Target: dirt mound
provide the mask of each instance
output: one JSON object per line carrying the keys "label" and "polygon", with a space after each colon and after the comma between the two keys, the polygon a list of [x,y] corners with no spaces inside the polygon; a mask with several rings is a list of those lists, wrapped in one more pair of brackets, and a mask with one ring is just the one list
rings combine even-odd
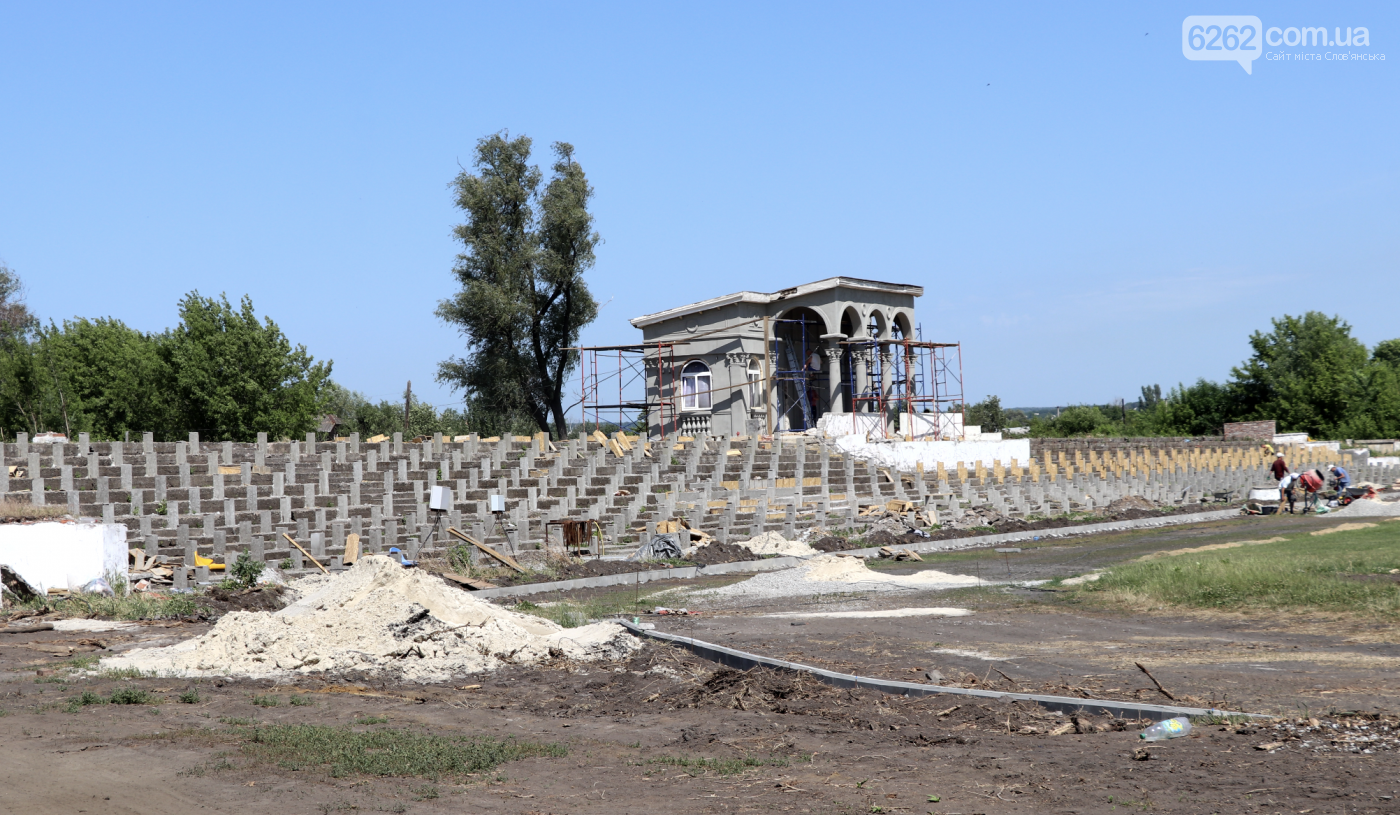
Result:
{"label": "dirt mound", "polygon": [[235,611],[279,611],[294,599],[292,592],[280,585],[265,585],[239,590],[221,588],[217,587],[210,589],[203,604],[208,606],[220,613]]}
{"label": "dirt mound", "polygon": [[293,585],[300,598],[279,612],[231,611],[206,635],[164,648],[137,649],[104,661],[103,668],[130,668],[162,675],[274,677],[311,673],[358,674],[417,682],[434,682],[496,669],[505,664],[533,664],[556,659],[583,661],[622,658],[641,646],[622,626],[604,622],[567,630],[546,620],[506,610],[451,587],[435,575],[403,567],[386,556],[369,555],[346,572],[313,578]]}
{"label": "dirt mound", "polygon": [[707,565],[747,561],[755,559],[755,554],[748,548],[734,544],[713,542],[706,545],[698,547],[687,559],[699,565]]}
{"label": "dirt mound", "polygon": [[1125,496],[1110,503],[1105,509],[1105,514],[1112,515],[1126,512],[1130,510],[1147,510],[1154,511],[1159,507],[1153,502],[1140,496]]}
{"label": "dirt mound", "polygon": [[912,533],[908,533],[897,535],[885,530],[876,530],[865,537],[864,547],[889,547],[906,545],[922,538]]}
{"label": "dirt mound", "polygon": [[810,543],[813,548],[821,552],[828,553],[842,551],[852,547],[850,543],[846,540],[835,536],[826,536]]}

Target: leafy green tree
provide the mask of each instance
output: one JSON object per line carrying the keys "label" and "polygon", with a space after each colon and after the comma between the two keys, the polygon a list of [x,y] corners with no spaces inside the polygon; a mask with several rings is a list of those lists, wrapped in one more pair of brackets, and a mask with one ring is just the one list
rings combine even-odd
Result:
{"label": "leafy green tree", "polygon": [[1377,363],[1385,365],[1400,373],[1400,339],[1392,339],[1378,343],[1372,352],[1372,360]]}
{"label": "leafy green tree", "polygon": [[124,432],[150,430],[165,438],[178,433],[170,401],[167,397],[171,371],[154,338],[111,318],[81,319],[64,322],[61,329],[52,323],[38,333],[39,354],[46,362],[69,418],[69,430],[80,429],[100,438],[120,438]]}
{"label": "leafy green tree", "polygon": [[965,419],[966,424],[980,426],[983,432],[993,433],[999,432],[1005,427],[1004,412],[1001,406],[999,397],[995,395],[989,395],[985,399],[966,408]]}
{"label": "leafy green tree", "polygon": [[1138,407],[1140,410],[1151,411],[1162,401],[1162,395],[1160,383],[1149,386],[1142,386],[1140,389],[1140,396]]}
{"label": "leafy green tree", "polygon": [[173,372],[172,388],[181,427],[203,431],[218,439],[251,440],[261,431],[273,437],[295,437],[315,428],[318,421],[319,394],[331,371],[331,362],[315,362],[303,344],[293,347],[270,317],[260,322],[247,296],[235,310],[224,295],[215,300],[192,292],[180,301],[181,324],[160,338],[161,349]]}
{"label": "leafy green tree", "polygon": [[1358,376],[1370,360],[1365,346],[1351,335],[1351,327],[1338,317],[1329,317],[1319,312],[1309,312],[1300,317],[1286,316],[1272,321],[1273,329],[1268,332],[1255,332],[1249,339],[1254,354],[1244,364],[1232,371],[1234,404],[1229,412],[1236,418],[1275,418],[1283,430],[1304,431],[1316,436],[1324,436],[1334,432],[1366,403],[1364,394],[1358,391]]}
{"label": "leafy green tree", "polygon": [[541,194],[542,172],[529,163],[532,139],[494,134],[478,141],[474,173],[464,170],[453,182],[457,206],[465,212],[467,221],[454,229],[465,248],[453,270],[462,290],[439,303],[437,316],[458,327],[466,340],[467,356],[447,360],[439,364],[438,379],[463,391],[474,416],[479,409],[505,417],[527,414],[541,430],[553,427],[557,438],[568,433],[563,402],[563,385],[578,361],[576,346],[580,330],[595,318],[598,308],[582,277],[595,261],[594,250],[600,240],[587,207],[593,191],[569,144],[556,142],[553,176]]}

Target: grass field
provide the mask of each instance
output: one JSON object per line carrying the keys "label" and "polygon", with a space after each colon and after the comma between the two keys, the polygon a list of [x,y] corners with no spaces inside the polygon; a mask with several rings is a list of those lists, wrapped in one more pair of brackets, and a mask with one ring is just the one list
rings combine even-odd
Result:
{"label": "grass field", "polygon": [[1277,542],[1175,554],[1117,565],[1096,582],[1085,584],[1079,591],[1083,599],[1095,599],[1139,608],[1179,607],[1235,611],[1285,610],[1339,612],[1363,617],[1388,618],[1400,616],[1400,584],[1391,570],[1400,570],[1400,523],[1380,522],[1373,527],[1321,535],[1294,533]]}

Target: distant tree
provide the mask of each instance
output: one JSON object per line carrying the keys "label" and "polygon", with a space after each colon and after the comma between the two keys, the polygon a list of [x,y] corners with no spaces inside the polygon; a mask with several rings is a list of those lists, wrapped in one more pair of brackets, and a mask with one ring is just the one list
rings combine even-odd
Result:
{"label": "distant tree", "polygon": [[983,432],[993,433],[1001,431],[1005,426],[1003,410],[1001,406],[999,397],[995,395],[989,395],[985,399],[966,408],[965,419],[966,424],[980,426]]}
{"label": "distant tree", "polygon": [[319,421],[320,391],[331,373],[331,362],[315,362],[303,344],[294,347],[270,318],[260,322],[247,296],[235,310],[224,295],[215,300],[192,292],[179,302],[181,323],[160,338],[163,353],[173,372],[172,388],[180,427],[205,430],[219,439],[250,441],[261,431],[272,437],[296,437],[314,428]]}
{"label": "distant tree", "polygon": [[1392,339],[1378,343],[1372,352],[1372,361],[1386,365],[1400,373],[1400,339]]}
{"label": "distant tree", "polygon": [[1142,386],[1140,389],[1140,397],[1138,405],[1138,409],[1148,411],[1153,410],[1162,400],[1161,384],[1155,384],[1150,386]]}
{"label": "distant tree", "polygon": [[1272,321],[1273,329],[1268,332],[1256,332],[1249,337],[1253,355],[1232,372],[1233,416],[1239,418],[1274,418],[1282,429],[1323,436],[1336,431],[1365,401],[1363,394],[1358,392],[1358,378],[1370,359],[1365,346],[1351,335],[1351,327],[1338,317],[1329,317],[1319,312],[1309,312],[1300,317],[1286,316]]}
{"label": "distant tree", "polygon": [[167,361],[163,359],[156,339],[111,318],[79,319],[64,322],[61,328],[51,323],[37,334],[39,352],[58,392],[60,408],[66,413],[68,430],[79,428],[99,438],[120,438],[124,432],[154,431],[162,439],[180,433],[170,397],[171,371]]}
{"label": "distant tree", "polygon": [[453,270],[462,290],[439,303],[436,314],[457,327],[466,339],[467,356],[448,359],[439,365],[438,380],[463,391],[473,416],[481,409],[504,419],[527,414],[540,429],[553,428],[557,438],[568,434],[563,402],[564,382],[579,360],[576,346],[581,329],[595,318],[598,308],[582,277],[594,262],[594,249],[600,240],[587,207],[593,191],[569,144],[556,142],[553,176],[541,195],[542,173],[529,163],[532,140],[493,134],[477,142],[475,174],[464,169],[453,182],[457,206],[465,212],[467,221],[454,229],[465,248]]}

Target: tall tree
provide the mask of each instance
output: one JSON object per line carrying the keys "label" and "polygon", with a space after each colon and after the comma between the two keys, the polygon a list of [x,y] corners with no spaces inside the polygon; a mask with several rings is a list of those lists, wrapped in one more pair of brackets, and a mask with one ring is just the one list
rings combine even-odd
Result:
{"label": "tall tree", "polygon": [[1282,429],[1308,432],[1319,437],[1336,432],[1366,401],[1357,390],[1370,357],[1365,346],[1351,335],[1351,327],[1338,317],[1329,317],[1319,312],[1308,312],[1300,317],[1286,316],[1272,321],[1273,329],[1268,332],[1255,332],[1249,339],[1254,354],[1241,366],[1233,370],[1231,388],[1236,394],[1232,418],[1276,418]]}
{"label": "tall tree", "polygon": [[597,306],[582,277],[595,261],[594,249],[600,240],[587,207],[593,191],[581,166],[573,159],[573,146],[562,142],[552,145],[556,155],[552,178],[541,194],[542,172],[529,164],[532,142],[526,135],[513,139],[498,132],[477,142],[475,173],[463,169],[451,185],[467,220],[454,231],[465,247],[452,270],[462,290],[439,303],[436,315],[459,328],[466,341],[467,356],[451,358],[439,364],[438,380],[464,391],[472,410],[487,410],[508,424],[511,416],[528,415],[539,429],[552,429],[560,439],[568,433],[563,401],[564,382],[578,363],[578,352],[570,350],[577,342],[581,329],[596,317]]}
{"label": "tall tree", "polygon": [[162,349],[173,372],[173,390],[182,427],[212,433],[216,438],[245,441],[253,439],[258,432],[266,432],[273,438],[298,435],[315,428],[322,389],[331,372],[331,362],[315,362],[303,345],[293,346],[269,317],[260,323],[246,295],[236,311],[224,295],[216,300],[192,292],[180,301],[181,324],[161,337]]}

